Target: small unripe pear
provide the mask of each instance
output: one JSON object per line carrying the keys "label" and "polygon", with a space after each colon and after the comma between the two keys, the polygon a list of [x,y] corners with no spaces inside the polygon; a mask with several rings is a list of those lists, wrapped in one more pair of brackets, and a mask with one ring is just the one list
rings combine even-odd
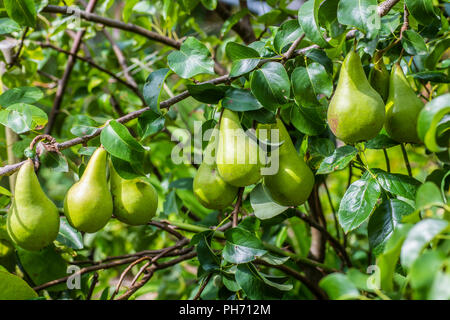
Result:
{"label": "small unripe pear", "polygon": [[258,144],[246,135],[240,123],[238,115],[229,109],[224,109],[222,116],[219,131],[219,142],[216,160],[218,171],[223,180],[232,186],[241,187],[247,186],[255,183],[261,179],[261,170],[262,164],[259,155],[259,149]]}
{"label": "small unripe pear", "polygon": [[224,180],[219,174],[215,160],[215,149],[217,145],[217,134],[212,136],[208,145],[205,151],[205,155],[194,179],[193,184],[193,190],[196,197],[203,206],[210,209],[216,209],[218,210],[223,209],[230,205],[236,197],[238,191],[238,187],[233,186],[224,181]]}
{"label": "small unripe pear", "polygon": [[340,73],[337,87],[329,105],[327,117],[330,128],[336,137],[345,142],[351,144],[372,139],[379,133],[383,126],[385,117],[385,112],[384,103],[380,95],[372,88],[367,79],[364,72],[359,55],[355,51],[351,50],[347,55],[342,65]]}
{"label": "small unripe pear", "polygon": [[410,86],[406,78],[400,65],[396,64],[391,70],[389,96],[386,105],[386,115],[385,128],[389,136],[394,140],[401,143],[420,143],[420,140],[417,134],[417,120],[420,112],[424,106],[424,104],[417,96]]}
{"label": "small unripe pear", "polygon": [[139,178],[131,179],[122,179],[116,171],[111,163],[110,164],[111,191],[113,198],[114,214],[118,220],[119,220],[130,225],[143,225],[147,223],[155,216],[158,205],[158,196],[156,190],[150,183]]}
{"label": "small unripe pear", "polygon": [[34,166],[32,160],[28,159],[18,172],[15,189],[13,202],[9,211],[7,222],[7,230],[11,240],[24,249],[34,251],[40,250],[53,242],[58,235],[60,223],[59,214],[57,207],[45,194],[40,185],[34,170]]}
{"label": "small unripe pear", "polygon": [[108,186],[106,172],[106,165],[107,153],[105,149],[100,146],[94,153],[89,161],[83,174],[80,180],[69,189],[66,195],[64,203],[64,212],[70,224],[79,231],[83,231],[89,233],[93,233],[103,228],[111,217],[113,212],[113,203],[111,194]]}
{"label": "small unripe pear", "polygon": [[[282,121],[278,119],[275,124],[258,125],[258,131],[262,129],[273,130],[279,130],[279,140],[281,144],[278,151],[279,156],[277,160],[274,156],[272,162],[278,160],[279,164],[278,172],[272,175],[267,175],[263,177],[263,181],[269,192],[273,200],[278,203],[285,206],[298,206],[304,203],[308,198],[313,188],[315,179],[313,173],[303,159],[297,152],[287,131]],[[269,132],[268,137],[272,136]]]}

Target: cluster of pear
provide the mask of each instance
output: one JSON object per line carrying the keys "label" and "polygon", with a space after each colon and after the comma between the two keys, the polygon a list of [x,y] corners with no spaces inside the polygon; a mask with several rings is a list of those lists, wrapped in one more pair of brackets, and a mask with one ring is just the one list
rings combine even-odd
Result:
{"label": "cluster of pear", "polygon": [[330,127],[335,136],[346,143],[351,144],[372,139],[377,135],[384,126],[389,136],[394,140],[400,143],[420,143],[416,128],[418,115],[425,104],[417,96],[409,84],[399,64],[393,65],[390,75],[379,54],[374,55],[374,66],[369,75],[369,80],[366,78],[359,55],[355,51],[351,50],[343,61],[337,87],[329,105],[327,118]]}
{"label": "cluster of pear", "polygon": [[[107,151],[100,146],[92,155],[80,180],[69,189],[64,200],[64,212],[70,225],[80,231],[91,233],[96,232],[103,228],[114,213],[118,220],[131,225],[140,225],[149,222],[155,215],[158,203],[157,192],[151,184],[139,178],[128,180],[121,178],[110,164],[110,185],[107,179]],[[28,250],[40,250],[54,241],[58,235],[60,223],[58,208],[46,195],[40,185],[34,170],[34,165],[31,159],[28,159],[18,172],[14,198],[7,219],[7,230],[10,237],[18,246]]]}
{"label": "cluster of pear", "polygon": [[223,209],[232,204],[237,195],[239,188],[254,184],[262,179],[273,200],[284,206],[297,206],[305,202],[312,190],[314,183],[314,175],[303,159],[297,152],[286,129],[281,120],[277,119],[276,124],[258,125],[257,132],[263,129],[268,130],[278,130],[279,139],[282,143],[279,148],[279,166],[276,174],[261,176],[261,170],[266,164],[266,157],[261,158],[261,151],[257,142],[252,139],[244,132],[237,114],[229,109],[225,109],[221,117],[218,136],[213,134],[205,151],[205,157],[196,174],[193,185],[194,194],[202,205],[211,209]]}

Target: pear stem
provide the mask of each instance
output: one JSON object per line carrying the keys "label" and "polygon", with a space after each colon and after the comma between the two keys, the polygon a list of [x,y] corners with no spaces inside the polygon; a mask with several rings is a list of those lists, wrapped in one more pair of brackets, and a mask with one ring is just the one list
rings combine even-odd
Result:
{"label": "pear stem", "polygon": [[409,176],[412,177],[412,172],[410,164],[406,150],[404,144],[400,144],[404,160],[407,171]]}
{"label": "pear stem", "polygon": [[338,221],[336,214],[336,213],[331,197],[326,181],[326,178],[323,183],[327,196],[328,200],[333,216],[336,231],[336,235],[339,240],[340,240],[340,235]]}
{"label": "pear stem", "polygon": [[238,197],[235,205],[233,210],[231,214],[233,217],[232,228],[236,227],[238,223],[238,215],[242,201],[243,193],[245,188],[243,187],[241,187],[238,192]]}
{"label": "pear stem", "polygon": [[386,168],[387,172],[391,173],[389,172],[391,172],[390,166],[390,162],[388,154],[386,149],[384,148],[383,147],[384,158],[385,156]]}

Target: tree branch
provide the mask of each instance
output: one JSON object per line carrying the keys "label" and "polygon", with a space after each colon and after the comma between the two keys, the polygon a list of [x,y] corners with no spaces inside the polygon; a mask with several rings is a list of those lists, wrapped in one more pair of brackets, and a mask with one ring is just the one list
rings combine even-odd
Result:
{"label": "tree branch", "polygon": [[[90,135],[79,137],[57,144],[59,150],[63,150],[79,144],[82,144],[98,136],[101,132],[103,128],[99,128],[96,132]],[[167,108],[191,96],[187,90],[171,98],[160,103],[160,108]],[[18,170],[25,162],[24,161],[17,163],[0,167],[0,177],[2,176],[11,174]],[[116,120],[121,123],[125,123],[139,117],[143,113],[150,109],[147,107],[142,109],[135,111],[117,119]],[[201,84],[209,83],[215,85],[230,82],[235,79],[225,75],[200,83]],[[295,50],[291,58],[304,54],[312,49],[319,48],[317,45],[312,45],[307,47]],[[399,0],[388,0],[383,3],[389,2],[391,5],[388,10],[384,9],[383,10],[379,9],[380,16],[386,15],[392,6],[396,4]],[[268,62],[274,60],[273,59],[262,59],[258,65],[259,67]],[[67,7],[61,7],[66,9],[62,10],[67,14]],[[50,12],[54,9],[49,9],[45,12]],[[387,8],[385,4],[382,8]],[[50,6],[53,7],[60,8],[56,6]],[[49,8],[49,5],[45,8]]]}
{"label": "tree branch", "polygon": [[[76,57],[75,56],[79,49],[84,35],[86,30],[84,29],[77,32],[70,52],[72,53],[68,58],[65,70],[63,75],[59,82],[53,105],[48,118],[48,122],[45,131],[47,134],[51,133],[56,117],[59,112],[70,76],[76,61]],[[89,13],[93,11],[96,4],[98,0],[90,0],[86,8],[86,12]]]}
{"label": "tree branch", "polygon": [[124,80],[116,75],[116,74],[94,62],[92,59],[75,54],[70,51],[65,50],[54,45],[50,43],[36,42],[36,43],[43,48],[49,48],[61,53],[63,53],[67,55],[72,56],[77,59],[87,63],[91,66],[106,74],[107,74],[119,82],[131,89],[141,100],[145,105],[145,101],[142,94],[139,89],[135,83],[127,82],[129,81]]}
{"label": "tree branch", "polygon": [[[244,18],[233,26],[232,28],[241,38],[247,45],[257,40],[252,27],[245,22]],[[232,16],[232,12],[230,10],[227,5],[221,2],[218,2],[215,12],[217,13],[222,20],[226,20]]]}
{"label": "tree branch", "polygon": [[42,12],[55,13],[67,15],[71,15],[76,14],[82,18],[87,21],[94,22],[107,26],[114,28],[119,29],[141,35],[149,39],[165,44],[174,48],[179,49],[181,45],[180,42],[152,31],[150,31],[139,26],[117,20],[112,19],[105,17],[99,16],[95,14],[82,10],[78,11],[66,6],[61,6],[49,5],[43,8]]}

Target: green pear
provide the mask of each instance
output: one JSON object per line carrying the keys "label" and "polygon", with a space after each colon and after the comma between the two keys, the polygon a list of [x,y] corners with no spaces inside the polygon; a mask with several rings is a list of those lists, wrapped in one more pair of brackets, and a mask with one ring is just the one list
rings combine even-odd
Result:
{"label": "green pear", "polygon": [[342,65],[338,82],[337,87],[329,105],[327,118],[329,126],[336,137],[349,144],[352,144],[374,138],[382,128],[384,123],[385,113],[384,103],[380,95],[372,88],[367,79],[364,72],[359,55],[355,51],[351,50],[346,57]]}
{"label": "green pear", "polygon": [[110,178],[112,197],[113,197],[114,213],[117,219],[130,225],[143,225],[147,223],[155,216],[158,205],[158,196],[154,187],[148,182],[140,178],[128,179],[122,179],[116,171],[110,162]]}
{"label": "green pear", "polygon": [[48,198],[42,189],[34,170],[34,165],[31,159],[28,159],[18,172],[15,189],[13,202],[9,211],[7,222],[7,230],[11,240],[24,249],[32,251],[37,251],[51,244],[57,237],[59,230],[60,222],[58,209],[54,203]]}
{"label": "green pear", "polygon": [[374,56],[373,60],[374,66],[371,70],[369,74],[369,81],[371,85],[380,95],[385,103],[387,99],[389,94],[389,78],[390,76],[383,61],[383,57],[378,51]]}
{"label": "green pear", "polygon": [[[279,167],[277,173],[273,175],[267,175],[263,177],[263,181],[269,192],[273,200],[283,206],[298,206],[304,203],[308,198],[314,186],[314,174],[302,158],[297,152],[287,131],[282,121],[278,119],[276,124],[258,125],[258,132],[262,129],[273,130],[279,129],[279,141],[283,144],[278,148],[279,158],[278,156]],[[270,132],[267,137],[271,137]],[[272,162],[277,160],[272,158]]]}
{"label": "green pear", "polygon": [[247,135],[245,133],[240,123],[238,115],[229,109],[225,109],[222,114],[219,131],[219,140],[216,160],[218,171],[224,181],[233,186],[242,187],[256,183],[261,177],[260,171],[262,166],[259,155],[259,149],[258,144]]}
{"label": "green pear", "polygon": [[391,71],[389,92],[389,96],[386,105],[386,113],[385,128],[389,136],[394,140],[401,143],[420,143],[420,140],[417,135],[417,121],[419,113],[424,106],[424,104],[417,96],[410,86],[399,64],[393,66]]}
{"label": "green pear", "polygon": [[107,153],[105,149],[100,146],[94,153],[88,163],[81,179],[70,188],[67,193],[64,202],[64,211],[69,223],[78,230],[90,233],[94,233],[103,228],[111,217],[113,212],[113,203],[111,194],[108,186],[106,172],[106,165]]}
{"label": "green pear", "polygon": [[201,204],[206,208],[219,210],[228,207],[236,197],[239,188],[231,185],[224,181],[224,179],[219,175],[215,159],[215,149],[218,144],[217,134],[212,136],[205,150],[205,154],[202,162],[198,169],[193,182],[193,190],[194,194]]}

